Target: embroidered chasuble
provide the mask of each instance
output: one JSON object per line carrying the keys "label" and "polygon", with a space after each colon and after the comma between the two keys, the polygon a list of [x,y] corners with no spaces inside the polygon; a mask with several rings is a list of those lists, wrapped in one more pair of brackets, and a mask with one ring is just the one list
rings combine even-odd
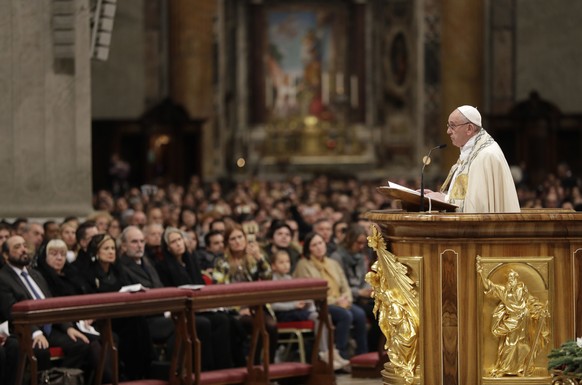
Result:
{"label": "embroidered chasuble", "polygon": [[482,128],[479,133],[463,147],[458,161],[451,169],[447,178],[443,184],[441,191],[446,194],[446,201],[459,207],[457,211],[469,213],[487,213],[520,212],[520,208],[514,181],[509,166],[501,149],[491,136]]}

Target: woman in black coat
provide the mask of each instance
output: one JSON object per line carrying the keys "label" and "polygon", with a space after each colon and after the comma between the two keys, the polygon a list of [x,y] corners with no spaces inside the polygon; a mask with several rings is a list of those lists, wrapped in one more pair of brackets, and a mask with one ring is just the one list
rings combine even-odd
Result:
{"label": "woman in black coat", "polygon": [[82,278],[77,269],[66,260],[67,246],[64,241],[58,239],[50,241],[39,248],[36,259],[37,266],[37,270],[41,273],[51,289],[51,294],[55,297],[85,294],[89,293],[91,289],[85,279]]}
{"label": "woman in black coat", "polygon": [[[148,377],[153,356],[152,344],[147,323],[144,317],[129,317],[127,318],[116,318],[112,320],[112,327],[119,340],[120,373],[123,380],[138,380]],[[97,234],[91,238],[87,250],[94,261],[90,264],[87,274],[89,285],[93,293],[117,292],[124,286],[129,285],[129,280],[118,262],[115,242],[112,237],[106,234]]]}
{"label": "woman in black coat", "polygon": [[[205,284],[198,261],[194,256],[187,251],[185,242],[186,238],[182,231],[174,227],[167,227],[163,235],[162,242],[163,260],[157,262],[156,267],[160,279],[165,286],[177,287],[185,285],[201,285]],[[201,362],[203,371],[209,370],[229,368],[234,366],[233,361],[231,338],[231,317],[222,311],[198,312],[195,317],[197,334],[201,342],[202,353]]]}
{"label": "woman in black coat", "polygon": [[[66,243],[60,239],[55,239],[41,245],[36,255],[36,268],[41,274],[50,288],[52,296],[56,297],[87,294],[91,290],[85,279],[81,276],[76,268],[67,261],[66,257],[68,249]],[[101,351],[100,337],[95,334],[85,332],[81,329],[90,342],[91,358],[92,367],[96,368],[99,362]],[[105,366],[103,377],[104,383],[111,382],[111,364]],[[80,323],[85,323],[88,328],[92,321],[88,320],[81,320]]]}

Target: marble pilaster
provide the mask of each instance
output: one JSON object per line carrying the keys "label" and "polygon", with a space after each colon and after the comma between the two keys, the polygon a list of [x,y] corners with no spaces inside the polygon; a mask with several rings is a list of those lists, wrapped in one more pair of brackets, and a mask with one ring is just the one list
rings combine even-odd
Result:
{"label": "marble pilaster", "polygon": [[[485,15],[484,0],[467,1],[463,0],[448,0],[442,2],[442,36],[441,43],[442,89],[443,101],[441,114],[442,118],[441,127],[442,143],[451,143],[446,133],[446,120],[452,110],[461,105],[467,104],[475,106],[484,114],[484,46],[485,42],[484,33]],[[446,152],[447,159],[443,164],[453,164],[458,156],[458,151],[450,145]]]}
{"label": "marble pilaster", "polygon": [[173,0],[168,2],[169,20],[170,54],[171,59],[170,66],[170,95],[175,102],[184,106],[192,118],[207,118],[213,113],[213,99],[207,96],[213,91],[213,67],[214,21],[217,5],[215,1],[199,0]]}
{"label": "marble pilaster", "polygon": [[53,1],[40,1],[0,0],[0,97],[0,217],[59,217],[69,215],[86,215],[91,209],[91,136],[89,30],[89,0],[71,0],[74,10],[74,59],[55,59],[51,18]]}
{"label": "marble pilaster", "polygon": [[[216,92],[214,81],[216,61],[215,54],[216,25],[217,11],[222,3],[217,0],[173,0],[168,2],[169,28],[169,54],[171,59],[169,65],[169,94],[173,101],[183,106],[191,118],[206,120],[202,127],[201,139],[202,143],[201,148],[208,149],[216,149],[220,141],[220,136],[211,118],[214,114],[214,98],[209,96]],[[217,172],[223,159],[221,151],[209,150],[202,160],[201,170],[203,175],[210,175]]]}

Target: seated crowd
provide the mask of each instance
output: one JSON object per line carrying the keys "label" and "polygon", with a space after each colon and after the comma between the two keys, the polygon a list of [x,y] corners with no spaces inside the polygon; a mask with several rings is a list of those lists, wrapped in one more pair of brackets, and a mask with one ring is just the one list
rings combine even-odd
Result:
{"label": "seated crowd", "polygon": [[[356,213],[380,207],[387,202],[374,191],[374,186],[346,186],[346,190],[360,188],[361,196],[355,200],[343,192],[334,193],[333,204],[323,201],[330,187],[327,180],[321,178],[309,186],[290,182],[274,191],[265,184],[241,185],[235,187],[232,194],[223,194],[220,185],[212,184],[207,192],[194,181],[187,191],[173,185],[148,195],[135,188],[118,197],[103,191],[96,195],[95,212],[84,218],[69,218],[39,222],[22,218],[0,224],[0,238],[2,254],[0,274],[0,323],[11,320],[11,306],[20,300],[105,292],[115,292],[128,285],[137,284],[150,288],[169,286],[221,284],[272,279],[273,273],[281,279],[316,276],[327,280],[330,287],[329,301],[331,318],[335,325],[335,369],[347,365],[351,355],[375,349],[378,341],[369,306],[364,277],[374,257],[363,240],[355,247],[342,244],[342,239],[353,230],[365,234],[368,223]],[[207,310],[197,315],[195,327],[202,342],[202,370],[221,369],[245,365],[252,320],[249,308]],[[155,353],[162,346],[167,359],[171,353],[174,335],[172,320],[162,314],[154,317],[133,317],[129,319],[115,319],[113,324],[123,379],[132,380],[149,376],[151,363],[160,355]],[[81,320],[75,324],[42,325],[33,333],[33,342],[40,371],[51,366],[48,347],[59,346],[64,352],[63,366],[81,368],[90,376],[100,355],[99,321]],[[269,337],[269,360],[274,363],[278,346],[277,320],[316,320],[314,305],[308,302],[267,306],[265,321]],[[19,345],[14,335],[5,336],[0,356],[0,383],[11,384]],[[316,252],[309,247],[306,267],[299,269],[306,248],[302,241],[315,236],[325,245]],[[286,267],[278,266],[277,259],[287,257]],[[326,347],[320,347],[322,360],[327,358]],[[258,351],[253,360],[259,363],[261,355]],[[352,278],[359,273],[359,283]],[[104,381],[111,381],[106,371]],[[350,260],[343,261],[344,253]]]}
{"label": "seated crowd", "polygon": [[[371,290],[364,278],[376,256],[366,243],[370,224],[362,214],[370,210],[390,208],[393,202],[376,191],[377,182],[362,183],[355,179],[331,180],[322,176],[305,183],[297,177],[285,182],[250,181],[226,187],[218,183],[203,185],[196,176],[186,188],[174,185],[163,188],[131,189],[117,197],[104,190],[96,193],[94,203],[95,211],[86,217],[38,222],[24,218],[0,222],[0,324],[5,323],[0,330],[0,384],[12,384],[18,351],[18,341],[10,333],[11,306],[20,300],[105,292],[115,292],[128,285],[139,284],[146,288],[170,286],[219,284],[300,277],[317,277],[327,281],[329,311],[334,327],[334,347],[320,346],[320,358],[327,359],[326,349],[334,349],[334,368],[341,369],[352,355],[377,350],[381,332],[374,320]],[[201,340],[203,370],[221,369],[245,365],[252,320],[249,308],[209,310],[196,315],[196,331]],[[116,319],[113,324],[119,351],[121,375],[128,380],[147,378],[160,346],[167,359],[171,354],[174,336],[173,322],[166,314],[156,316]],[[41,370],[51,367],[48,347],[59,346],[65,352],[62,366],[82,368],[89,377],[100,355],[99,322],[80,320],[75,324],[40,325],[33,333],[33,346]],[[269,335],[269,360],[277,360],[277,322],[317,319],[313,303],[303,301],[267,305],[265,325]],[[579,204],[579,181],[568,190],[574,207]],[[552,197],[561,191],[559,177],[547,188]],[[531,195],[522,190],[522,207],[529,207]],[[258,352],[252,359],[258,362],[261,356]],[[104,381],[111,382],[106,370]]]}

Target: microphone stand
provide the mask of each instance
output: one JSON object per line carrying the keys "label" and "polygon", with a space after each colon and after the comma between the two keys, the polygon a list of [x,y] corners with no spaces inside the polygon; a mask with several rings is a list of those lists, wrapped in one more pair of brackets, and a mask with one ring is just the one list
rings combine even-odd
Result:
{"label": "microphone stand", "polygon": [[425,210],[424,197],[424,170],[427,165],[431,162],[430,156],[433,150],[440,149],[446,147],[446,144],[442,144],[440,145],[435,147],[430,150],[425,158],[423,158],[423,166],[421,172],[420,193],[420,203],[419,212],[424,212]]}
{"label": "microphone stand", "polygon": [[[427,163],[423,158],[423,166],[421,172],[420,194],[420,205],[419,212],[423,212],[425,211],[424,198],[424,169]],[[427,158],[426,161],[428,161],[430,155],[430,151],[428,156],[427,154]]]}

